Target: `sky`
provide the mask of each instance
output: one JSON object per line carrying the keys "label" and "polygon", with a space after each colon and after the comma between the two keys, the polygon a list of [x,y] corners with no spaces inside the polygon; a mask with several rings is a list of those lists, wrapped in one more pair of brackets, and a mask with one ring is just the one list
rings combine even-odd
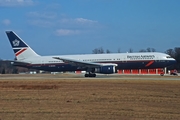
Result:
{"label": "sky", "polygon": [[15,32],[36,52],[41,55],[53,55],[76,54],[91,54],[93,49],[102,47],[104,50],[109,49],[112,53],[117,53],[118,49],[122,52],[128,52],[130,48],[134,52],[138,52],[139,50],[148,48],[148,47],[156,49],[157,52],[164,52],[168,49],[178,47],[180,47],[180,0],[0,0],[0,59],[13,59],[14,55],[9,42],[5,33],[6,30],[11,30]]}

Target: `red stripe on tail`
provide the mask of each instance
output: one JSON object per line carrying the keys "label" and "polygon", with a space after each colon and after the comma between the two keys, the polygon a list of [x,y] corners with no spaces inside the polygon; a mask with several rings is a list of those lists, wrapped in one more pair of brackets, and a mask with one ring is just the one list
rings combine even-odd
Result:
{"label": "red stripe on tail", "polygon": [[22,49],[15,54],[17,57],[19,55],[26,50],[28,49],[26,48],[24,48]]}

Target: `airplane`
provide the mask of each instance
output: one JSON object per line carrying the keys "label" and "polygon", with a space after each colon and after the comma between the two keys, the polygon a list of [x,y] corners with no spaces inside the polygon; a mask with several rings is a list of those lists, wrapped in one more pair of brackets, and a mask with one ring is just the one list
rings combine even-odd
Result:
{"label": "airplane", "polygon": [[163,53],[158,52],[132,53],[123,53],[101,54],[91,54],[69,55],[57,55],[45,56],[41,56],[38,54],[27,44],[13,31],[6,31],[7,36],[9,40],[15,55],[16,59],[13,65],[16,66],[25,67],[31,69],[41,70],[53,72],[72,71],[86,71],[85,77],[96,77],[96,73],[105,74],[110,74],[117,73],[117,70],[122,69],[146,69],[159,68],[163,68],[171,65],[176,63],[176,60],[171,57],[170,55]]}

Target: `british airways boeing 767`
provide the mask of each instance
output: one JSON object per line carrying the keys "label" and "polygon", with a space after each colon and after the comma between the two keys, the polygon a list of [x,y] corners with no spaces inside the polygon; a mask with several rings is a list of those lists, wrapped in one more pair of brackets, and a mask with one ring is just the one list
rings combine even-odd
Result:
{"label": "british airways boeing 767", "polygon": [[162,53],[155,52],[137,53],[124,53],[102,54],[94,54],[72,55],[62,55],[42,56],[38,55],[35,51],[32,50],[30,46],[23,41],[17,34],[12,31],[6,31],[7,37],[8,35],[9,40],[14,52],[16,59],[14,62],[14,65],[33,69],[48,71],[54,72],[67,71],[86,71],[85,77],[96,77],[96,73],[107,74],[111,74],[116,73],[118,69],[142,69],[159,68],[163,68],[171,65],[176,63],[175,59],[171,58],[169,55]]}

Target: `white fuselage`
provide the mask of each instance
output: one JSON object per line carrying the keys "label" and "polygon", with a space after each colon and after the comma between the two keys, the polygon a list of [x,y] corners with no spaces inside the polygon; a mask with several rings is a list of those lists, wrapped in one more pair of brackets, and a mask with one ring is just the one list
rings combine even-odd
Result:
{"label": "white fuselage", "polygon": [[[81,62],[106,63],[112,63],[117,64],[117,68],[120,69],[127,69],[131,67],[134,69],[137,68],[141,68],[141,66],[144,68],[152,68],[156,67],[157,68],[161,68],[167,66],[172,62],[175,62],[175,60],[168,55],[163,53],[153,52],[150,53],[148,52],[144,53],[122,53],[104,54],[92,54],[74,55],[60,55],[46,56],[42,56],[30,57],[19,61],[21,62],[25,62],[31,64],[31,66],[35,66],[35,68],[39,68],[40,69],[42,65],[50,68],[54,67],[54,68],[62,66],[67,67],[65,66],[70,64],[64,62],[61,60],[54,59],[53,57],[56,57],[70,59],[76,60]],[[69,69],[69,65],[68,68],[63,70],[63,68],[61,69],[57,69],[58,72],[59,71],[65,71]],[[155,61],[151,64],[147,65],[147,64],[152,61]],[[71,67],[70,70],[72,70]],[[52,70],[55,71],[57,71],[56,70]],[[48,69],[47,67],[46,70]]]}

